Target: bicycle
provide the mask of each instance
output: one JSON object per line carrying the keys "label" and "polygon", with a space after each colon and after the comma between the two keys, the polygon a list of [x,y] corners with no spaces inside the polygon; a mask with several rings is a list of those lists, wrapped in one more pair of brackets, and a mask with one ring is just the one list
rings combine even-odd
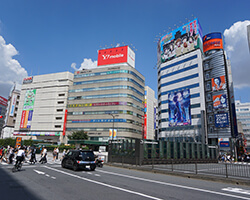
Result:
{"label": "bicycle", "polygon": [[12,171],[13,173],[21,170],[22,167],[22,163],[23,162],[19,161],[13,166]]}

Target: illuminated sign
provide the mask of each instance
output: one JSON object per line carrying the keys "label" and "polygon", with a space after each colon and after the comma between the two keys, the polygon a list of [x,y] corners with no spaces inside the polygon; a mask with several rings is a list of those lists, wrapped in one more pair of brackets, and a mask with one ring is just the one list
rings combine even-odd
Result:
{"label": "illuminated sign", "polygon": [[230,147],[230,145],[229,138],[218,138],[218,142],[220,147]]}
{"label": "illuminated sign", "polygon": [[210,50],[219,49],[223,49],[223,47],[222,34],[220,33],[212,33],[205,35],[203,38],[203,49],[204,53]]}
{"label": "illuminated sign", "polygon": [[198,19],[196,19],[188,23],[161,37],[160,42],[159,40],[161,55],[161,62],[163,63],[176,57],[178,57],[184,54],[194,50],[197,49],[201,49],[201,51],[203,46],[202,43],[202,32]]}
{"label": "illuminated sign", "polygon": [[130,64],[133,67],[135,67],[135,53],[128,47],[130,46],[124,46],[120,47],[112,48],[100,50],[98,52],[98,57],[97,66],[109,65],[111,64],[126,63]]}

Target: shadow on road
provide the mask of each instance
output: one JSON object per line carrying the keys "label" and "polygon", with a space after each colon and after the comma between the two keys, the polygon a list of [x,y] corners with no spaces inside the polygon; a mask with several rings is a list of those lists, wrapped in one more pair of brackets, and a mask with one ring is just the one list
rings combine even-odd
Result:
{"label": "shadow on road", "polygon": [[[13,172],[13,177],[7,172],[2,168],[0,166],[0,199],[5,200],[42,200],[38,197],[27,188],[27,186],[30,186],[28,182],[27,185],[25,185],[21,184],[21,183],[14,179],[14,177],[17,173],[21,173],[22,171],[14,173]],[[11,169],[7,169],[5,170],[9,170]],[[11,170],[10,173],[12,173]]]}

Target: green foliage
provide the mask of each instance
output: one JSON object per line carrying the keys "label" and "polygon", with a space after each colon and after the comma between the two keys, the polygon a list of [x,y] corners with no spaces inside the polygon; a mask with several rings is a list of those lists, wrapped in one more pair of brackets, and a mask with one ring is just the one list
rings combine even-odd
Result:
{"label": "green foliage", "polygon": [[22,144],[26,146],[31,146],[35,144],[37,142],[35,142],[31,139],[27,140],[23,140]]}
{"label": "green foliage", "polygon": [[76,131],[72,133],[73,134],[67,137],[71,140],[88,140],[88,137],[87,132],[86,132],[82,130],[78,130],[80,131]]}
{"label": "green foliage", "polygon": [[15,146],[16,140],[11,138],[7,138],[5,139],[0,139],[0,146],[8,146],[9,145],[13,147]]}

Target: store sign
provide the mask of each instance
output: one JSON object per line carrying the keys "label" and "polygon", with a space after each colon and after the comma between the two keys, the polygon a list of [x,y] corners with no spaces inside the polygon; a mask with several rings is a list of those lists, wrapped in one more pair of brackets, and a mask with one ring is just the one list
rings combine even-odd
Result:
{"label": "store sign", "polygon": [[98,57],[97,66],[101,66],[106,65],[123,63],[127,63],[131,65],[133,68],[135,65],[135,53],[127,46],[124,46],[120,47],[112,48],[100,50],[98,52]]}
{"label": "store sign", "polygon": [[194,20],[182,26],[167,34],[162,37],[161,38],[159,42],[161,54],[161,63],[163,63],[187,53],[196,49],[203,49],[202,38],[202,33],[200,25],[198,21],[198,19],[194,19]]}
{"label": "store sign", "polygon": [[219,138],[218,141],[218,145],[221,147],[230,147],[230,145],[229,138]]}
{"label": "store sign", "polygon": [[13,135],[28,136],[60,136],[60,132],[14,132]]}
{"label": "store sign", "polygon": [[1,96],[0,97],[0,104],[4,106],[7,106],[8,104],[8,100],[5,98]]}
{"label": "store sign", "polygon": [[223,49],[223,47],[222,34],[217,32],[218,33],[212,33],[208,34],[203,37],[203,49],[204,53],[210,50],[221,49]]}
{"label": "store sign", "polygon": [[23,79],[23,84],[28,84],[33,82],[33,77],[28,77]]}
{"label": "store sign", "polygon": [[12,97],[11,101],[10,112],[9,116],[13,117],[14,115],[15,108],[17,97],[17,96],[15,93]]}
{"label": "store sign", "polygon": [[219,113],[221,114],[216,114],[214,115],[215,121],[215,127],[220,128],[224,128],[229,126],[229,124],[228,113]]}

